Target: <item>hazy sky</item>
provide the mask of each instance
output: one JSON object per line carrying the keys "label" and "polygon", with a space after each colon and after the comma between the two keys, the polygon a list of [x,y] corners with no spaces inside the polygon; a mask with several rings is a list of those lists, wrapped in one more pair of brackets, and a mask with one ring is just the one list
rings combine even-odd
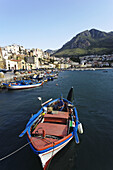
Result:
{"label": "hazy sky", "polygon": [[113,31],[113,0],[0,0],[0,46],[4,46],[14,44],[22,45],[26,48],[39,48],[44,50],[49,49],[56,49],[61,48],[63,44],[64,44],[77,34],[85,30],[89,30],[93,28],[108,32]]}

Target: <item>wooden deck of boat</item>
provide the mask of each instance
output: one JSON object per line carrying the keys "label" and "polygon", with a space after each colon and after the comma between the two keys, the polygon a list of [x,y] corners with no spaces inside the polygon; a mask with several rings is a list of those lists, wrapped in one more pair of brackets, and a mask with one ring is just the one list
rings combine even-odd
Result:
{"label": "wooden deck of boat", "polygon": [[68,116],[69,118],[69,113],[68,112],[58,111],[53,111],[53,114],[45,114],[44,117],[44,122],[49,122],[49,123],[53,122],[54,123],[67,124]]}
{"label": "wooden deck of boat", "polygon": [[44,117],[44,122],[39,124],[36,128],[32,133],[32,134],[36,134],[36,131],[38,131],[39,136],[42,135],[44,129],[45,133],[45,135],[55,136],[56,137],[55,139],[50,137],[51,138],[46,137],[43,139],[37,136],[35,137],[31,137],[32,142],[35,148],[39,149],[39,150],[47,146],[48,145],[53,144],[53,142],[55,142],[59,140],[59,139],[64,137],[67,136],[68,126],[67,119],[68,121],[69,114],[68,112],[59,111],[55,112],[53,113],[55,114],[45,114]]}

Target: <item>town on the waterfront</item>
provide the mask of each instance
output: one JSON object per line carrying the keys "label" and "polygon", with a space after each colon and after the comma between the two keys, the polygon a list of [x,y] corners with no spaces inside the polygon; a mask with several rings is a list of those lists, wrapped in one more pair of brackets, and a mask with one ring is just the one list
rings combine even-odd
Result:
{"label": "town on the waterfront", "polygon": [[[43,51],[42,49],[36,48],[30,49],[26,49],[22,46],[16,44],[10,45],[3,47],[0,48],[0,82],[1,86],[4,83],[12,81],[15,77],[21,79],[24,77],[28,78],[30,76],[34,76],[34,74],[35,74],[40,77],[40,76],[45,75],[48,69],[50,74],[52,72],[50,71],[67,70],[92,70],[99,69],[112,68],[113,66],[113,54],[105,55],[95,55],[79,56],[79,60],[75,62],[70,58],[72,57],[57,57],[53,54],[55,53],[48,52],[52,50]],[[7,74],[5,73],[10,73],[11,74]],[[45,73],[43,72],[46,71]]]}
{"label": "town on the waterfront", "polygon": [[23,70],[42,69],[52,69],[56,68],[59,69],[63,69],[76,68],[74,69],[81,68],[98,68],[109,67],[113,67],[113,54],[105,55],[96,55],[79,56],[79,61],[77,62],[73,61],[68,57],[55,57],[54,54],[52,54],[47,51],[43,51],[43,50],[38,48],[34,49],[26,49],[22,46],[14,44],[12,45],[10,45],[3,47],[0,48],[0,69],[3,70]]}
{"label": "town on the waterfront", "polygon": [[70,0],[22,0],[0,0],[0,11],[1,20],[0,35],[0,130],[1,134],[0,147],[1,154],[0,155],[1,170],[79,170],[113,170],[113,126],[113,59],[113,0],[97,0],[93,1],[89,0],[84,1]]}

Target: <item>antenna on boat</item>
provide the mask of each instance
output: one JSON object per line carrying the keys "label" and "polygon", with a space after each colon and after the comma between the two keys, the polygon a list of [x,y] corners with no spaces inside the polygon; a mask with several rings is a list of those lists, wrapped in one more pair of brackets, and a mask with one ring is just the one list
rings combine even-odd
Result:
{"label": "antenna on boat", "polygon": [[39,98],[37,99],[41,101],[41,106],[42,104],[42,98],[41,97],[37,97]]}

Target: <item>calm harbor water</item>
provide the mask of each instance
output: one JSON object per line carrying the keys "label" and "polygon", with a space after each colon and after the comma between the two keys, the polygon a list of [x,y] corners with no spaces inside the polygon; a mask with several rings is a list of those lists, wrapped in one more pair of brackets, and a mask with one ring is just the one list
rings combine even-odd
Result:
{"label": "calm harbor water", "polygon": [[[40,102],[36,97],[41,96],[43,101],[45,101],[52,97],[54,98],[59,97],[61,93],[66,97],[69,90],[73,85],[74,91],[75,99],[74,103],[77,108],[80,121],[83,123],[84,131],[84,135],[79,135],[80,141],[79,145],[75,144],[74,139],[60,152],[53,158],[50,165],[48,170],[88,170],[113,170],[113,70],[108,70],[108,72],[104,72],[103,70],[97,70],[95,71],[67,71],[59,73],[59,78],[53,81],[48,82],[43,85],[43,87],[39,87],[34,89],[11,91],[4,90],[0,92],[0,158],[3,157],[27,143],[26,136],[22,138],[18,137],[21,132],[24,128],[32,113],[37,112],[40,108]],[[0,170],[42,170],[40,161],[37,157],[33,152],[29,146],[28,146],[23,149],[14,155],[0,162]],[[55,85],[58,84],[58,86]]]}

